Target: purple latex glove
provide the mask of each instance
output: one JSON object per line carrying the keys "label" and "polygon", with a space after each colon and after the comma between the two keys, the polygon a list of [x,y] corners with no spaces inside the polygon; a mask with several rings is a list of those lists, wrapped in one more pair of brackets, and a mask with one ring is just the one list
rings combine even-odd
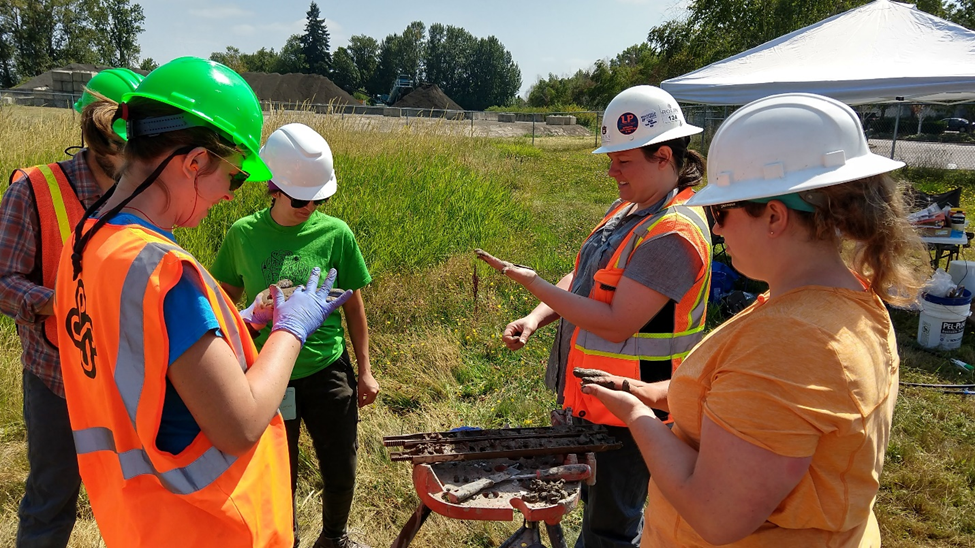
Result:
{"label": "purple latex glove", "polygon": [[329,301],[328,297],[337,276],[335,268],[330,270],[324,283],[319,289],[320,267],[314,267],[305,287],[298,287],[286,301],[280,289],[276,286],[271,287],[271,295],[274,304],[273,315],[273,331],[285,330],[296,336],[303,345],[309,335],[319,328],[330,314],[345,303],[352,295],[352,291],[348,290],[334,300]]}
{"label": "purple latex glove", "polygon": [[249,307],[239,313],[243,320],[256,330],[261,330],[268,322],[272,321],[273,315],[273,308],[262,304],[260,295],[258,295]]}

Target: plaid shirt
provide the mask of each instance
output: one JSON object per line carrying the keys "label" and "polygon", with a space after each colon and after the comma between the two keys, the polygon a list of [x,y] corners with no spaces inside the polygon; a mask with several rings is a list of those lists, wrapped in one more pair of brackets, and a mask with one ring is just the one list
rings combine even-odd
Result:
{"label": "plaid shirt", "polygon": [[[36,312],[53,296],[54,290],[41,286],[41,270],[39,253],[40,227],[34,195],[28,178],[22,173],[17,173],[20,177],[9,186],[0,199],[0,312],[14,319],[22,345],[21,362],[25,368],[40,378],[51,391],[61,397],[65,396],[58,350],[50,345],[44,335],[44,317]],[[84,158],[84,149],[70,159],[59,163],[84,207],[88,207],[100,197],[101,191]]]}

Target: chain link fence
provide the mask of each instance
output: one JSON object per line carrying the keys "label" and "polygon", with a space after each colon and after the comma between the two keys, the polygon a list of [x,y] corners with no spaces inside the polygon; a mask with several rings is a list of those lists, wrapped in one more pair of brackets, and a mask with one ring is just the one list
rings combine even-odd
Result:
{"label": "chain link fence", "polygon": [[[975,170],[974,125],[974,104],[948,106],[940,105],[904,103],[899,104],[861,105],[853,108],[859,116],[871,150],[874,153],[905,162],[908,166],[950,169]],[[705,154],[717,128],[736,108],[729,106],[682,105],[688,123],[704,128],[704,132],[692,137],[691,147]]]}
{"label": "chain link fence", "polygon": [[[908,166],[968,170],[975,170],[974,127],[974,104],[950,106],[905,103],[855,106],[872,152],[905,162]],[[264,110],[296,110],[344,117],[369,117],[362,125],[364,129],[380,130],[415,124],[452,123],[444,126],[451,132],[476,137],[529,137],[534,145],[539,138],[558,137],[592,138],[595,149],[599,144],[603,111],[547,112],[537,113],[453,110],[302,102],[289,103],[261,101]],[[736,108],[731,106],[682,105],[687,122],[702,127],[705,131],[692,137],[691,147],[705,154],[718,127]],[[0,89],[0,101],[4,104],[70,108],[81,94],[40,90]]]}

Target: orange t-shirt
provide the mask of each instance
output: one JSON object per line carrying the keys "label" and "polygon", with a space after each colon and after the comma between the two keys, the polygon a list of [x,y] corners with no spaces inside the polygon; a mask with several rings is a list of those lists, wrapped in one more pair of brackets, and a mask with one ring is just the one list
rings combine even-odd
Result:
{"label": "orange t-shirt", "polygon": [[[698,450],[703,414],[730,433],[754,445],[786,457],[814,457],[806,475],[756,532],[730,546],[769,547],[881,546],[880,532],[873,511],[898,388],[898,357],[894,332],[884,304],[874,293],[810,286],[796,289],[774,299],[764,297],[710,334],[693,350],[672,377],[668,397],[676,436]],[[711,546],[686,523],[651,480],[641,546]]]}

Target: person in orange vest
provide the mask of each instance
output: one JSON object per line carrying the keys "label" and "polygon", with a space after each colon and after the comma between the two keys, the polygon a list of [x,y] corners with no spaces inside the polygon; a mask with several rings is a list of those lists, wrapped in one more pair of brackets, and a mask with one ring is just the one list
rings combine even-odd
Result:
{"label": "person in orange vest", "polygon": [[[81,473],[101,535],[108,546],[147,547],[291,547],[293,542],[289,465],[285,429],[278,411],[294,362],[307,336],[352,295],[347,291],[331,302],[328,294],[336,275],[332,269],[319,289],[320,268],[313,268],[307,283],[285,300],[281,290],[273,286],[274,308],[263,307],[258,300],[240,314],[205,268],[174,241],[174,227],[197,227],[212,207],[227,199],[246,181],[268,181],[272,175],[257,153],[264,118],[257,97],[245,81],[227,66],[195,57],[180,57],[149,73],[136,90],[123,96],[113,128],[126,137],[125,168],[117,185],[88,211],[64,251],[55,290],[55,308],[68,411]],[[275,325],[259,355],[249,333],[271,322]]]}
{"label": "person in orange vest", "polygon": [[[558,400],[576,423],[600,424],[625,444],[621,449],[597,454],[597,484],[583,487],[584,514],[578,547],[620,547],[638,545],[649,474],[629,430],[600,401],[581,392],[581,376],[639,394],[652,383],[669,379],[686,354],[702,338],[711,270],[711,240],[704,210],[686,205],[703,174],[703,159],[688,147],[691,136],[702,130],[687,123],[675,100],[667,92],[652,86],[636,86],[619,93],[608,105],[603,118],[602,146],[593,153],[609,155],[609,176],[616,180],[619,196],[580,248],[573,271],[553,286],[531,270],[478,251],[481,258],[542,301],[528,316],[509,323],[502,334],[505,345],[513,350],[520,349],[541,326],[560,320],[546,373],[546,385],[558,391]],[[667,420],[667,412],[657,411],[660,418]]]}
{"label": "person in orange vest", "polygon": [[[599,400],[628,425],[652,474],[642,545],[653,547],[880,547],[882,540],[873,510],[898,393],[899,361],[896,336],[885,302],[903,306],[914,301],[929,259],[925,248],[907,221],[905,195],[887,174],[904,164],[871,153],[856,113],[842,102],[816,94],[794,93],[764,97],[737,109],[715,132],[708,155],[708,183],[689,203],[711,208],[715,233],[724,237],[735,269],[770,286],[755,303],[710,333],[688,356],[669,381],[656,384],[656,394],[637,395],[589,384],[582,391]],[[668,408],[675,419],[671,430],[657,419],[650,408]]]}
{"label": "person in orange vest", "polygon": [[0,311],[14,319],[22,345],[24,419],[26,428],[29,471],[24,494],[18,510],[19,520],[16,541],[18,547],[66,547],[75,521],[80,481],[68,417],[57,347],[58,343],[52,301],[54,282],[63,245],[86,209],[113,185],[122,159],[120,152],[123,142],[111,129],[111,120],[118,102],[124,93],[135,89],[142,76],[128,69],[116,68],[99,72],[89,82],[74,108],[81,116],[82,148],[68,160],[16,170],[10,177],[10,184],[0,202]]}

